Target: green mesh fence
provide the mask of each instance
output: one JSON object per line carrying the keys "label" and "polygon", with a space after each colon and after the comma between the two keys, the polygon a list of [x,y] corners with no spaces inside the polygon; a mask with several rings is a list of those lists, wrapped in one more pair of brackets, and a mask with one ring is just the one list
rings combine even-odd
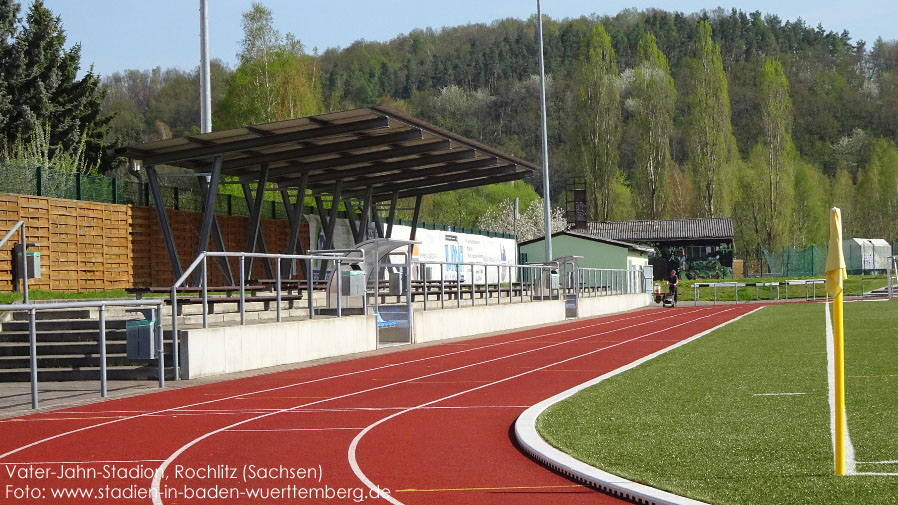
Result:
{"label": "green mesh fence", "polygon": [[762,249],[763,256],[769,270],[763,274],[778,277],[808,277],[825,275],[825,267],[828,248],[815,246],[811,246],[805,249],[796,249],[789,246],[779,253],[775,253]]}

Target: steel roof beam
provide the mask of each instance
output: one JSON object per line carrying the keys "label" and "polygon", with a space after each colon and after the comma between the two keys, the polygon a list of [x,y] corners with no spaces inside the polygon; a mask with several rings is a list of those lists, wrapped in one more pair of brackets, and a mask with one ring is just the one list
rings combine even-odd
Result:
{"label": "steel roof beam", "polygon": [[[169,163],[177,161],[184,161],[198,158],[251,149],[336,135],[388,127],[389,120],[385,117],[375,118],[322,127],[312,128],[290,132],[227,142],[217,142],[213,145],[178,150],[154,155],[141,153],[138,149],[126,149],[121,155],[128,156],[142,160],[145,165]],[[188,143],[191,137],[187,137]]]}

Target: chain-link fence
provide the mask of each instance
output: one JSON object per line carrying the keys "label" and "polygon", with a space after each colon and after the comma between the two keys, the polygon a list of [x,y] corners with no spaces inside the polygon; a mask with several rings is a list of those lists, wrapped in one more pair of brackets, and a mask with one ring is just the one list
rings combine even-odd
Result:
{"label": "chain-link fence", "polygon": [[762,250],[766,268],[762,272],[763,276],[784,277],[805,277],[825,275],[825,267],[828,251],[827,247],[811,246],[805,249],[797,249],[789,247],[778,253]]}

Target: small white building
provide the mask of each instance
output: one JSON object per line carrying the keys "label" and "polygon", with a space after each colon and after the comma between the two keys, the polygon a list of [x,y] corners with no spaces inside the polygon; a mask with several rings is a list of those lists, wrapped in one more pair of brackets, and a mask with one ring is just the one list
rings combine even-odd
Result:
{"label": "small white building", "polygon": [[888,257],[891,256],[891,247],[889,243],[882,239],[851,238],[842,240],[842,245],[843,253],[846,265],[846,269],[849,274],[863,274],[884,273],[888,267]]}

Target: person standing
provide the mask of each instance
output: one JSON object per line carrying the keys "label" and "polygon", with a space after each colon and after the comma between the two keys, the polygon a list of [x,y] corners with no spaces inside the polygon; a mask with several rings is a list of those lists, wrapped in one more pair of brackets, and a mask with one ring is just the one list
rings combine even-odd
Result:
{"label": "person standing", "polygon": [[669,291],[672,297],[673,303],[673,307],[676,307],[678,298],[678,286],[679,278],[677,274],[677,270],[673,269],[670,274],[669,281]]}

